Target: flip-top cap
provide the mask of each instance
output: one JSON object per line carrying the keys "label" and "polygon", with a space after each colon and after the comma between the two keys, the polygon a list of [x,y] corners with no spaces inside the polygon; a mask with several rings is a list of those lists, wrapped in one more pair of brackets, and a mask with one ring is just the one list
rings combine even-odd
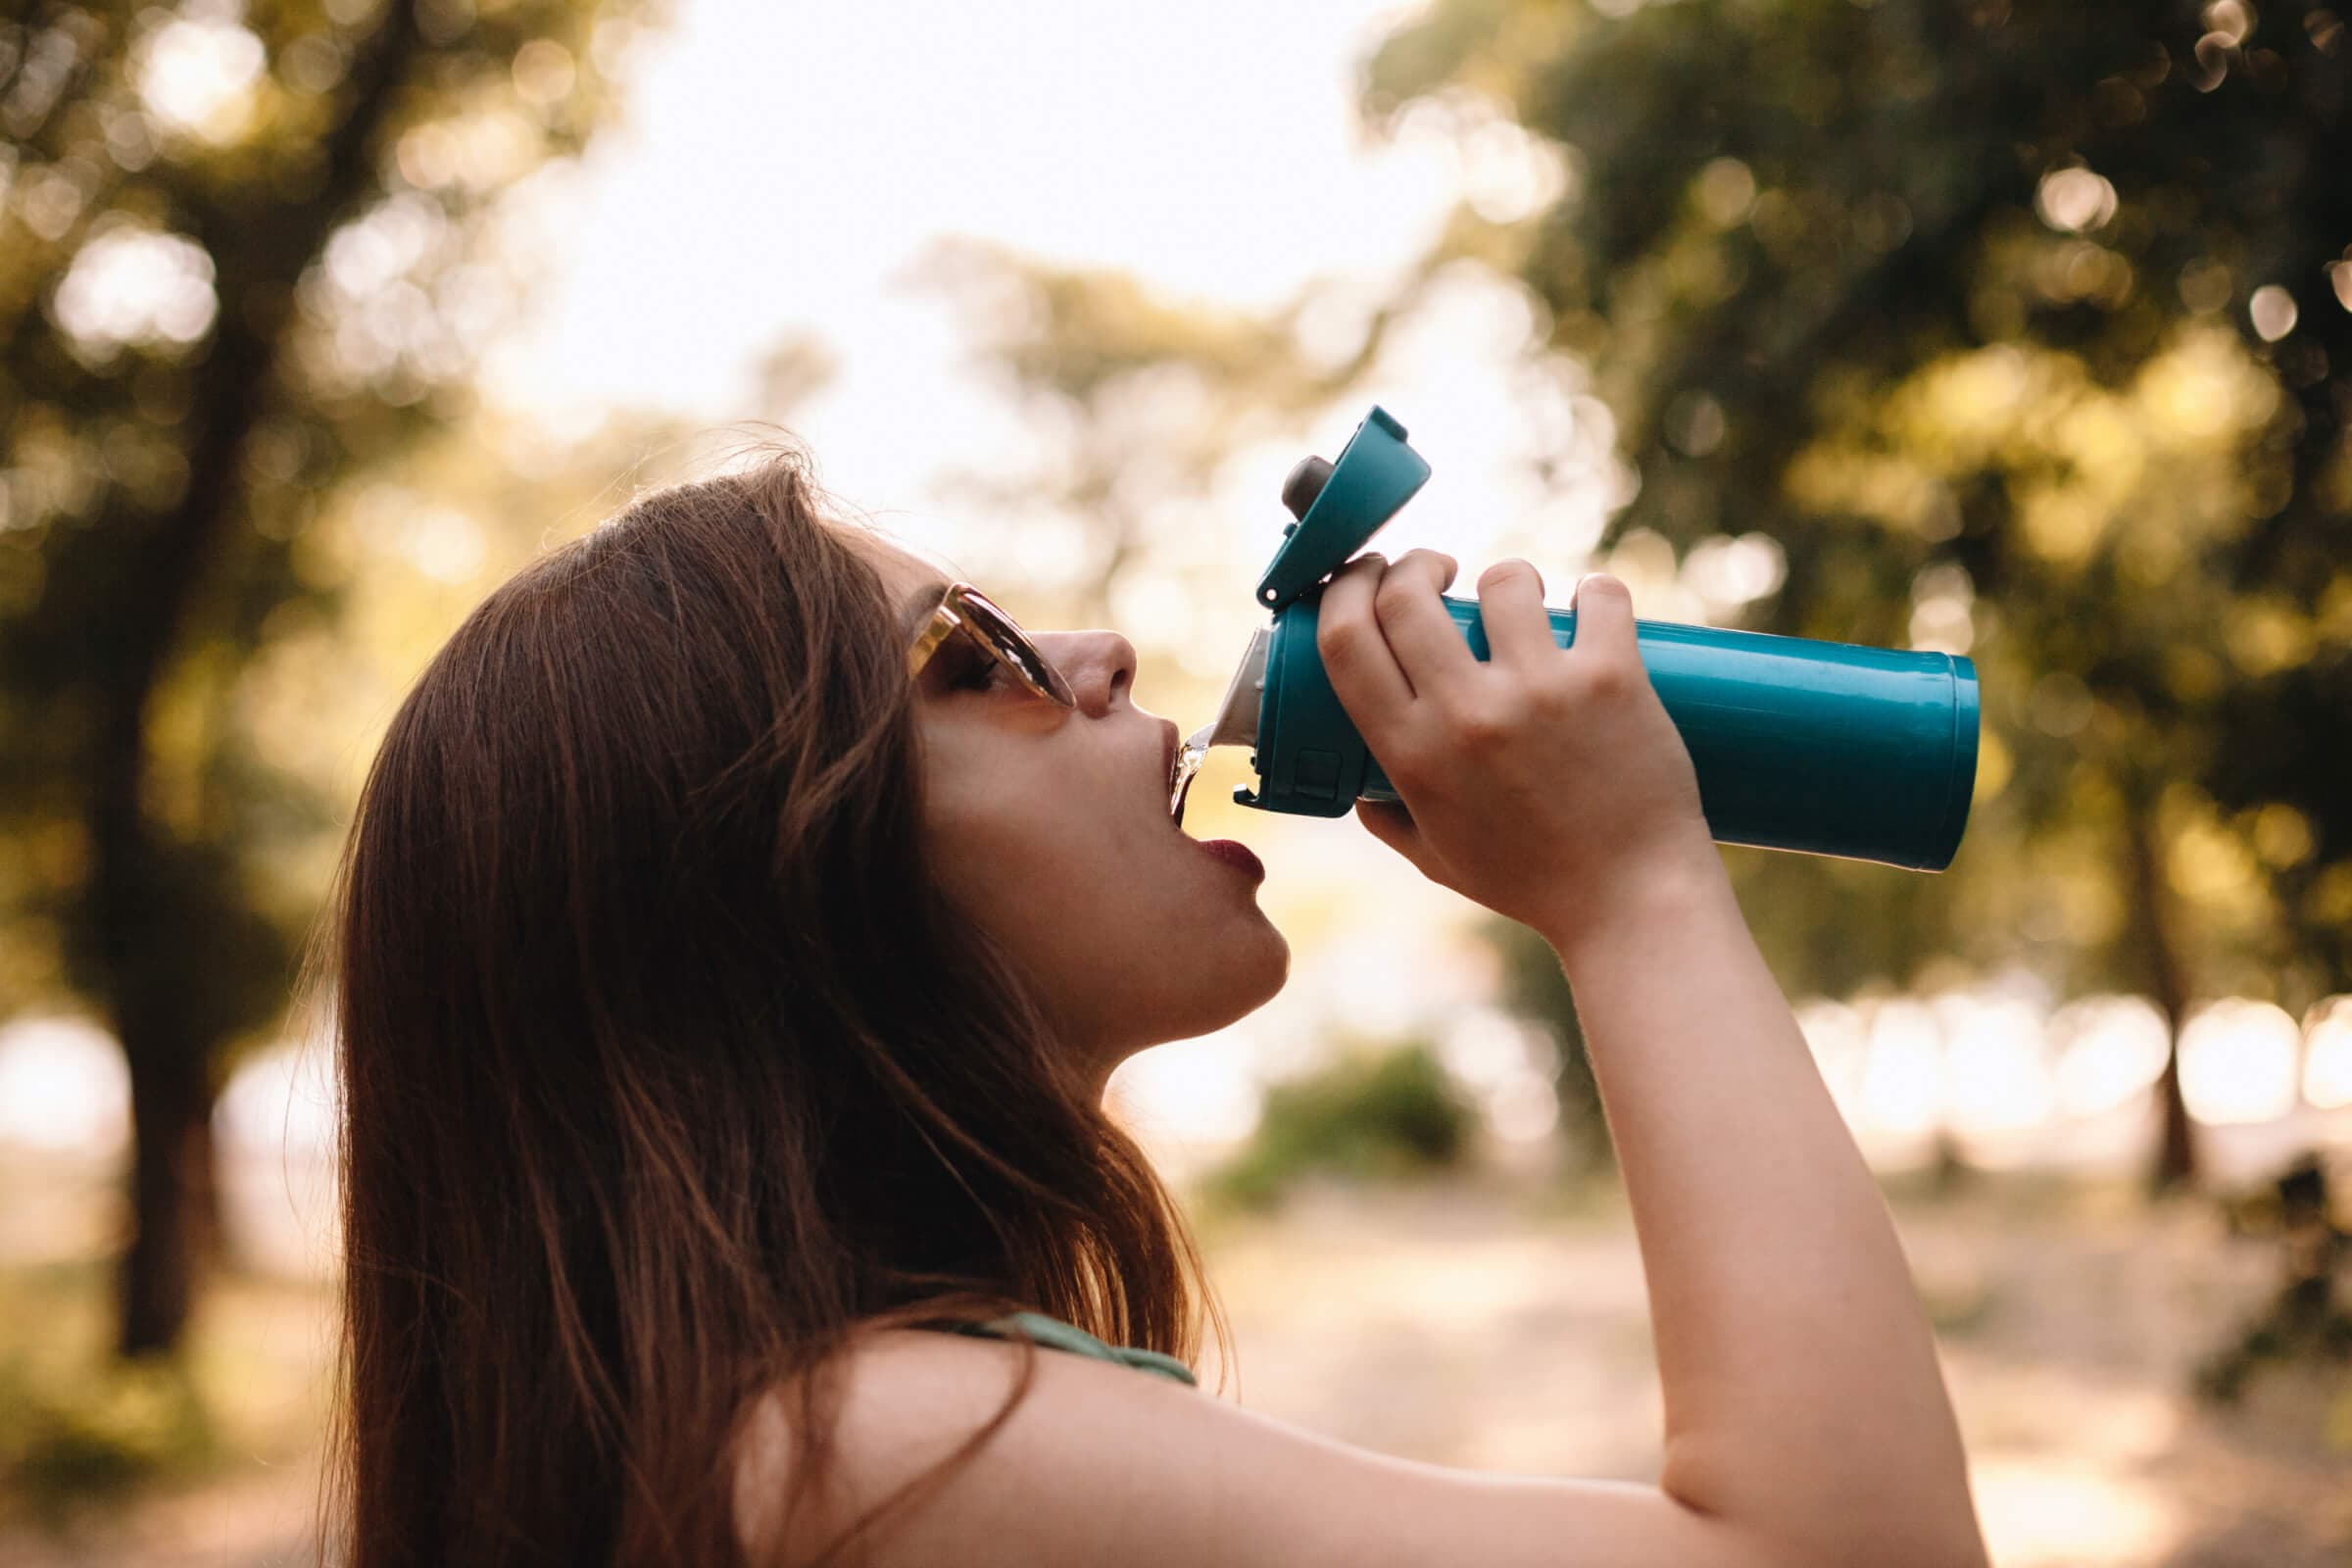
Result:
{"label": "flip-top cap", "polygon": [[1276,612],[1345,564],[1416,493],[1431,474],[1430,465],[1405,444],[1405,428],[1376,405],[1350,438],[1303,516],[1286,528],[1286,538],[1258,583],[1255,596],[1260,608]]}

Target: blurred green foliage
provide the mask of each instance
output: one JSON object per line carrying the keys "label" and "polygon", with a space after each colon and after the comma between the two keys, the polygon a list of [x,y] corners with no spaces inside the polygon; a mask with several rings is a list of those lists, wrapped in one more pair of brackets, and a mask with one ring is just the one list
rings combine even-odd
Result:
{"label": "blurred green foliage", "polygon": [[[2326,1162],[2314,1154],[2298,1161],[2267,1187],[2226,1205],[2232,1232],[2273,1238],[2278,1250],[2282,1272],[2277,1295],[2228,1342],[2215,1349],[2196,1369],[2195,1386],[2204,1396],[2226,1403],[2241,1399],[2254,1376],[2265,1367],[2306,1358],[2352,1364],[2352,1229],[2338,1213]],[[2352,1416],[2352,1392],[2346,1393],[2346,1413]]]}
{"label": "blurred green foliage", "polygon": [[101,1504],[138,1486],[204,1475],[224,1457],[205,1402],[185,1366],[174,1359],[110,1363],[58,1388],[29,1377],[22,1364],[0,1365],[0,1494],[53,1525],[74,1509]]}
{"label": "blurred green foliage", "polygon": [[[2066,995],[2112,988],[2148,993],[2177,1029],[2197,1000],[2237,993],[2303,1011],[2352,976],[2352,133],[2343,21],[2326,4],[1715,0],[1442,0],[1394,30],[1365,67],[1363,107],[1384,124],[1415,113],[1448,118],[1467,140],[1518,134],[1559,170],[1556,198],[1521,219],[1461,211],[1439,249],[1516,277],[1538,312],[1538,348],[1579,368],[1639,485],[1602,543],[1671,559],[1760,531],[1785,553],[1785,581],[1741,613],[1755,630],[1884,646],[1942,646],[1976,660],[1984,703],[1979,782],[1966,843],[1938,876],[1766,851],[1728,858],[1760,945],[1792,990],[1930,987],[2020,961]],[[2173,1072],[2158,1182],[2187,1178],[2195,1153]]]}
{"label": "blurred green foliage", "polygon": [[0,1272],[0,1322],[10,1331],[0,1345],[0,1513],[21,1508],[51,1527],[77,1510],[105,1504],[126,1492],[155,1483],[195,1479],[232,1457],[202,1388],[196,1359],[187,1356],[122,1361],[108,1356],[103,1268],[74,1261]]}
{"label": "blurred green foliage", "polygon": [[[332,723],[257,724],[257,670],[317,648],[346,611],[348,578],[319,538],[355,479],[382,473],[476,408],[470,382],[485,327],[517,308],[534,261],[492,243],[491,205],[549,159],[575,152],[615,104],[608,70],[660,6],[648,0],[301,0],[202,12],[37,1],[0,20],[0,1015],[44,1006],[94,1010],[120,1041],[131,1072],[133,1221],[122,1280],[121,1343],[127,1352],[170,1348],[183,1328],[213,1231],[209,1115],[225,1058],[277,1024],[342,804],[299,763]],[[390,504],[371,514],[379,532],[418,527],[417,508]]]}
{"label": "blurred green foliage", "polygon": [[257,1466],[298,1466],[315,1447],[332,1389],[331,1287],[327,1283],[224,1272],[213,1281],[177,1355],[124,1360],[114,1356],[110,1270],[105,1259],[93,1256],[44,1264],[0,1266],[0,1534],[22,1516],[43,1530],[66,1526],[148,1490],[170,1491]]}
{"label": "blurred green foliage", "polygon": [[1267,1088],[1258,1124],[1242,1150],[1201,1179],[1200,1194],[1211,1203],[1242,1212],[1275,1207],[1298,1182],[1315,1174],[1354,1181],[1373,1181],[1425,1174],[1458,1165],[1468,1155],[1479,1115],[1427,1044],[1415,1041],[1381,1050],[1348,1047],[1325,1067]]}

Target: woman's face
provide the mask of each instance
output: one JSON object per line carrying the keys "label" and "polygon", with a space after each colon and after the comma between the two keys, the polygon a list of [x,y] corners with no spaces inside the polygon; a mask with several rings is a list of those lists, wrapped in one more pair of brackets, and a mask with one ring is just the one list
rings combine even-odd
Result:
{"label": "woman's face", "polygon": [[[1177,826],[1169,812],[1169,762],[1181,738],[1176,725],[1135,703],[1136,650],[1113,631],[1045,632],[1029,634],[1072,688],[1077,707],[1068,710],[1038,695],[959,631],[937,651],[915,685],[926,792],[925,835],[936,873],[956,907],[986,930],[1025,973],[1069,1039],[1085,1051],[1099,1086],[1127,1054],[1156,1044],[1203,1035],[1257,1008],[1279,990],[1288,973],[1289,945],[1254,903],[1258,875],[1210,853]],[[874,562],[902,613],[898,629],[910,641],[950,573],[868,533],[852,532],[853,545]]]}

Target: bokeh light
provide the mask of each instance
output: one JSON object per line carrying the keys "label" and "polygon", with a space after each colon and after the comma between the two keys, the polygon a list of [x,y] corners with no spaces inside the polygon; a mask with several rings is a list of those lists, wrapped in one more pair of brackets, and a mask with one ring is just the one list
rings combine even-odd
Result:
{"label": "bokeh light", "polygon": [[2282,1116],[2292,1108],[2297,1097],[2301,1033],[2290,1016],[2274,1004],[2246,999],[2225,999],[2197,1008],[2183,1023],[2180,1045],[2181,1087],[2190,1113],[2204,1122],[2221,1124],[2260,1122]]}
{"label": "bokeh light", "polygon": [[2333,996],[2315,1006],[2306,1031],[2303,1093],[2308,1102],[2327,1111],[2352,1105],[2352,996]]}

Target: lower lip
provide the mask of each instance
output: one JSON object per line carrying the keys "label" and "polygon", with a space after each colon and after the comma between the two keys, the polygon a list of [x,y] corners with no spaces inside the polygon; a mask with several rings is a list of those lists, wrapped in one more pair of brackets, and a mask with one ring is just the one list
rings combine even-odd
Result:
{"label": "lower lip", "polygon": [[1257,857],[1243,844],[1230,840],[1210,840],[1206,841],[1195,841],[1204,852],[1250,874],[1254,879],[1263,879],[1265,871]]}

